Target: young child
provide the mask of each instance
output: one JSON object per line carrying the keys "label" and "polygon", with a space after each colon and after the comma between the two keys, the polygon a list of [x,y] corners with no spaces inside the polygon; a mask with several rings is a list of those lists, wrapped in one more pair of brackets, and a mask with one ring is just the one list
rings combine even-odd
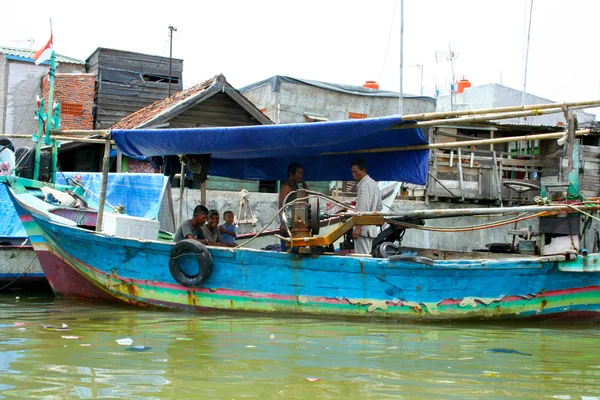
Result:
{"label": "young child", "polygon": [[234,213],[231,211],[224,211],[223,218],[225,222],[221,225],[219,227],[223,241],[226,243],[234,243],[237,236],[237,227],[233,224],[234,218]]}

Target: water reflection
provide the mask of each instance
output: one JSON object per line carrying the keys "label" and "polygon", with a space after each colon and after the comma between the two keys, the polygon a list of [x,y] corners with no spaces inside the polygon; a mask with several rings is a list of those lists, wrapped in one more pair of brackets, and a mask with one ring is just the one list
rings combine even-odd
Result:
{"label": "water reflection", "polygon": [[[0,327],[0,396],[35,398],[262,398],[363,398],[386,397],[411,398],[476,398],[485,397],[550,398],[577,398],[597,396],[600,370],[598,331],[597,325],[560,326],[552,325],[413,325],[390,323],[362,323],[262,316],[193,314],[51,299],[0,298],[3,317]],[[131,338],[135,345],[151,346],[149,351],[133,352],[115,342],[122,338]],[[70,331],[46,329],[41,325],[60,325],[66,323]],[[507,352],[484,352],[489,349],[507,349],[531,355]],[[305,378],[319,378],[311,382]]]}

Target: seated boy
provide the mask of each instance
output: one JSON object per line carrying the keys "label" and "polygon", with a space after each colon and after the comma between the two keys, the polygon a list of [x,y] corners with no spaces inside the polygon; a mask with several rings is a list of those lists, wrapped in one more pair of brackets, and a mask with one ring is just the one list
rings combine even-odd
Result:
{"label": "seated boy", "polygon": [[202,229],[207,219],[208,210],[205,206],[199,205],[194,209],[193,218],[182,222],[182,223],[178,228],[172,241],[177,242],[187,239],[194,239],[199,241],[204,244],[208,244],[208,240],[206,239]]}
{"label": "seated boy", "polygon": [[235,240],[237,237],[237,226],[233,223],[234,219],[234,213],[231,211],[227,211],[223,213],[223,216],[225,223],[219,226],[219,230],[221,234],[224,243],[235,244]]}
{"label": "seated boy", "polygon": [[235,247],[235,244],[229,244],[224,242],[219,229],[219,222],[220,218],[218,210],[210,210],[208,214],[208,220],[207,224],[202,227],[202,230],[204,235],[208,241],[208,245],[212,246]]}

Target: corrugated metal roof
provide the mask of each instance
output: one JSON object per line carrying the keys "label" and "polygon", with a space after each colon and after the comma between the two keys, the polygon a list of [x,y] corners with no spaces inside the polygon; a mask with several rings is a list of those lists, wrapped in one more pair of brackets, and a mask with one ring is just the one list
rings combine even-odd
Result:
{"label": "corrugated metal roof", "polygon": [[[274,92],[279,92],[281,83],[283,82],[308,85],[317,87],[328,90],[354,95],[374,97],[399,98],[399,92],[366,88],[362,86],[358,86],[325,82],[296,78],[280,75],[276,75],[261,81],[256,82],[241,88],[239,92],[244,93],[258,87],[270,84]],[[421,100],[430,102],[436,105],[436,99],[431,97],[425,96],[412,95],[404,93],[403,97],[407,99]]]}
{"label": "corrugated metal roof", "polygon": [[[17,57],[26,61],[34,62],[33,57],[37,50],[31,50],[27,49],[10,47],[4,46],[0,46],[0,53]],[[56,56],[56,62],[85,65],[85,61],[74,58],[65,56],[57,53]]]}
{"label": "corrugated metal roof", "polygon": [[[132,51],[118,49],[103,47],[98,47],[86,58],[86,62],[96,53],[103,50],[124,53],[141,55],[166,59],[170,58],[161,55],[161,56],[145,53],[136,52]],[[183,59],[175,58],[171,58],[174,60],[183,61]]]}

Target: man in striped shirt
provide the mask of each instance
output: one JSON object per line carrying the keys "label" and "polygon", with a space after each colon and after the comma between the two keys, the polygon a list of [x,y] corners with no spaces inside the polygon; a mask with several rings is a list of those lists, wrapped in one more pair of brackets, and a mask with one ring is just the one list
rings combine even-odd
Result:
{"label": "man in striped shirt", "polygon": [[[366,162],[364,159],[357,159],[351,165],[352,175],[357,182],[358,192],[356,203],[356,209],[359,211],[380,211],[382,208],[382,201],[380,191],[377,182],[372,179],[367,173]],[[378,234],[376,225],[370,225],[366,226],[356,226],[353,231],[353,236],[355,248],[355,254],[371,254],[373,240]]]}

